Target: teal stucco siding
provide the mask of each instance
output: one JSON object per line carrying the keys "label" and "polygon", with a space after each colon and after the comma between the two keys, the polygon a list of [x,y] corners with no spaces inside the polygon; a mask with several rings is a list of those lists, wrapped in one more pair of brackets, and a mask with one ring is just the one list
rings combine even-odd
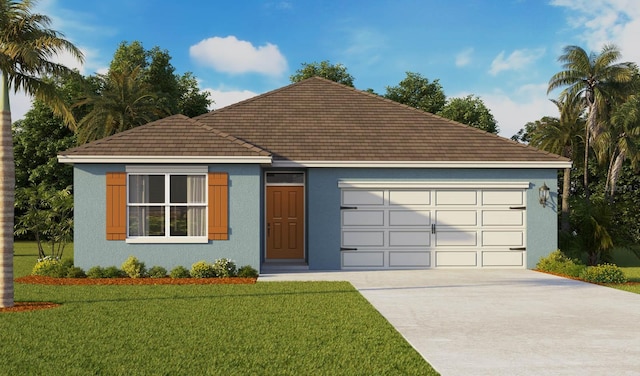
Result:
{"label": "teal stucco siding", "polygon": [[[526,194],[527,220],[527,251],[526,268],[534,268],[539,259],[557,249],[557,214],[558,210],[557,173],[556,169],[395,169],[337,168],[312,168],[307,170],[307,249],[309,268],[317,270],[333,270],[341,268],[340,239],[340,190],[337,182],[342,179],[449,181],[507,182],[526,181],[531,184]],[[544,209],[539,203],[539,188],[544,182],[550,189],[551,200]]]}
{"label": "teal stucco siding", "polygon": [[119,266],[131,255],[144,262],[147,267],[162,266],[169,270],[180,265],[189,269],[193,263],[202,260],[212,262],[220,258],[230,258],[239,266],[250,265],[258,270],[260,266],[261,226],[261,174],[259,165],[239,164],[209,165],[208,172],[227,172],[229,176],[229,239],[212,241],[205,244],[133,244],[122,241],[106,241],[106,173],[125,171],[125,165],[117,164],[75,164],[74,169],[74,198],[75,202],[74,261],[76,265],[86,270],[93,266]]}

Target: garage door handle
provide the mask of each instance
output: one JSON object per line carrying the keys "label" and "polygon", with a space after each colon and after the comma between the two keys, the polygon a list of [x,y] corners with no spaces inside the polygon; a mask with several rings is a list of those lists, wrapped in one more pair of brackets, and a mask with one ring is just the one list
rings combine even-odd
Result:
{"label": "garage door handle", "polygon": [[517,251],[526,251],[526,247],[513,247],[509,248],[510,250]]}
{"label": "garage door handle", "polygon": [[341,246],[340,251],[357,251],[357,248],[350,248],[342,247]]}
{"label": "garage door handle", "polygon": [[431,226],[431,233],[434,234],[436,233],[436,226],[437,225],[433,224]]}
{"label": "garage door handle", "polygon": [[359,207],[351,206],[341,206],[340,209],[343,210],[357,210],[358,208]]}
{"label": "garage door handle", "polygon": [[514,207],[509,207],[509,209],[518,210],[526,210],[526,206],[512,206]]}

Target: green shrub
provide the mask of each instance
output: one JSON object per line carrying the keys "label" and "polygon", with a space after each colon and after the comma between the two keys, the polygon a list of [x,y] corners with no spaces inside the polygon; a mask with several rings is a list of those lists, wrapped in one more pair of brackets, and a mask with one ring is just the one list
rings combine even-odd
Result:
{"label": "green shrub", "polygon": [[617,266],[613,264],[609,264],[605,263],[600,265],[594,266],[589,266],[581,273],[580,278],[587,282],[607,284],[612,283],[616,284],[623,283],[627,282],[627,279],[622,270]]}
{"label": "green shrub", "polygon": [[146,268],[144,262],[139,261],[136,257],[130,255],[121,266],[121,269],[131,278],[141,278],[146,276]]}
{"label": "green shrub", "polygon": [[31,274],[35,276],[43,276],[59,278],[66,276],[68,267],[67,268],[66,264],[56,258],[47,256],[47,257],[38,260],[33,269]]}
{"label": "green shrub", "polygon": [[87,277],[90,278],[105,278],[105,269],[99,266],[94,266],[89,269],[86,273]]}
{"label": "green shrub", "polygon": [[158,266],[153,266],[153,267],[149,269],[148,274],[151,278],[162,278],[166,277],[167,273],[167,271],[164,267]]}
{"label": "green shrub", "polygon": [[170,271],[170,277],[173,278],[188,278],[190,277],[190,273],[188,269],[187,269],[183,266],[177,266]]}
{"label": "green shrub", "polygon": [[579,277],[582,272],[586,267],[585,265],[564,255],[563,251],[557,250],[545,257],[541,258],[535,268],[540,271],[554,273],[574,277]]}
{"label": "green shrub", "polygon": [[104,269],[104,278],[122,278],[127,276],[127,274],[123,271],[115,266],[109,266]]}
{"label": "green shrub", "polygon": [[216,277],[216,274],[212,264],[210,264],[204,261],[198,261],[192,265],[191,269],[190,274],[193,278],[212,278]]}
{"label": "green shrub", "polygon": [[226,258],[222,258],[215,261],[212,266],[215,273],[217,277],[222,278],[231,277],[235,277],[237,273],[236,266],[235,262]]}
{"label": "green shrub", "polygon": [[256,278],[260,275],[256,269],[249,265],[245,265],[238,269],[237,274],[238,277],[247,278]]}
{"label": "green shrub", "polygon": [[82,268],[73,266],[69,268],[68,269],[66,276],[68,278],[83,278],[87,277],[87,276]]}

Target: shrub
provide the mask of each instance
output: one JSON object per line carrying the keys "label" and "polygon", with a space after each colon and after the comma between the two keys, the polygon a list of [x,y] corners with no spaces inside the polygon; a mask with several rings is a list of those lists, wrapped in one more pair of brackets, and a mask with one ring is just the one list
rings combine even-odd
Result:
{"label": "shrub", "polygon": [[235,277],[237,273],[236,269],[236,265],[233,261],[226,258],[222,258],[215,261],[212,266],[215,273],[217,277],[221,278],[230,277]]}
{"label": "shrub", "polygon": [[115,266],[109,266],[104,269],[104,278],[122,278],[127,276],[127,274],[123,271]]}
{"label": "shrub", "polygon": [[541,258],[536,266],[536,269],[545,272],[549,272],[574,277],[579,277],[582,272],[586,267],[585,265],[576,260],[571,259],[564,255],[563,251],[557,250],[545,257]]}
{"label": "shrub", "polygon": [[94,266],[89,269],[86,273],[87,277],[90,278],[105,278],[105,269],[99,266]]}
{"label": "shrub", "polygon": [[170,271],[170,277],[173,278],[189,278],[190,276],[189,270],[188,270],[183,266],[177,266]]}
{"label": "shrub", "polygon": [[237,274],[238,277],[247,278],[257,278],[259,275],[258,271],[254,268],[249,265],[245,265],[238,269]]}
{"label": "shrub", "polygon": [[212,264],[210,264],[204,261],[198,261],[192,265],[191,269],[190,274],[193,278],[211,278],[216,277],[216,274]]}
{"label": "shrub", "polygon": [[68,269],[66,276],[68,278],[83,278],[87,277],[87,276],[82,268],[73,266],[69,268]]}
{"label": "shrub", "polygon": [[53,257],[48,256],[38,260],[33,269],[31,274],[35,276],[43,276],[59,278],[66,276],[68,267],[63,262],[58,259]]}
{"label": "shrub", "polygon": [[164,267],[158,266],[153,266],[153,267],[149,269],[148,274],[151,278],[162,278],[166,277],[167,273],[167,271]]}
{"label": "shrub", "polygon": [[617,266],[613,264],[604,263],[600,265],[594,266],[590,266],[583,270],[580,276],[580,278],[587,282],[607,284],[610,283],[614,283],[618,284],[627,282],[627,279],[622,270]]}
{"label": "shrub", "polygon": [[121,269],[131,278],[140,278],[145,277],[146,273],[146,268],[144,262],[139,261],[136,257],[130,255],[126,261],[121,265]]}

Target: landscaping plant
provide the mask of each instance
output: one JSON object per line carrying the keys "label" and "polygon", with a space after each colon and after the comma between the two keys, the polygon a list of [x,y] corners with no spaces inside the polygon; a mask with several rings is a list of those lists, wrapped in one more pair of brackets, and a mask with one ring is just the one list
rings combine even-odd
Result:
{"label": "landscaping plant", "polygon": [[129,256],[121,266],[121,269],[131,278],[141,278],[146,276],[146,268],[144,262],[139,261],[135,256]]}

